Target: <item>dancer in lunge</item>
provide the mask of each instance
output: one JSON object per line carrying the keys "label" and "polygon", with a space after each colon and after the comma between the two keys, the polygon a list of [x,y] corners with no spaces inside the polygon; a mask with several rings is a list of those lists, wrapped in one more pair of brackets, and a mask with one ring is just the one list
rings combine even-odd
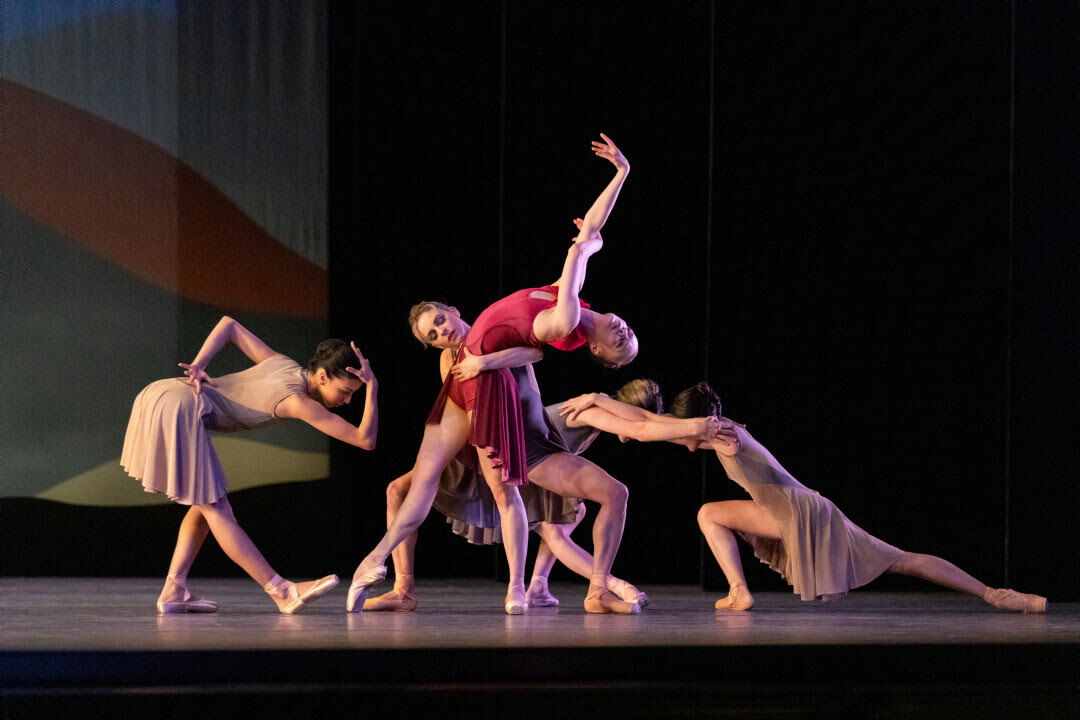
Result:
{"label": "dancer in lunge", "polygon": [[[830,501],[798,482],[744,427],[736,426],[737,442],[724,438],[709,441],[685,440],[690,450],[714,449],[728,477],[748,492],[752,499],[705,503],[698,513],[698,523],[729,584],[729,594],[716,602],[717,609],[750,610],[755,601],[747,587],[734,533],[750,543],[756,556],[782,576],[805,601],[838,595],[865,584],[886,572],[915,576],[946,587],[975,595],[995,607],[1015,611],[1040,613],[1046,610],[1046,598],[1009,589],[992,589],[948,561],[936,556],[907,552],[879,540],[855,525]],[[708,384],[703,382],[678,394],[670,409],[677,418],[711,414],[721,415],[720,399]]]}
{"label": "dancer in lunge", "polygon": [[[361,611],[369,586],[385,577],[385,557],[414,531],[428,513],[437,490],[441,472],[466,443],[473,446],[458,459],[481,471],[499,507],[510,578],[505,608],[512,615],[527,610],[524,573],[527,528],[525,512],[517,487],[528,482],[521,417],[515,381],[506,367],[467,377],[463,373],[449,374],[429,416],[413,472],[412,487],[385,536],[356,569],[345,606],[350,612]],[[579,233],[569,250],[558,282],[554,285],[521,290],[493,304],[480,315],[471,330],[456,316],[434,305],[412,320],[419,336],[436,347],[447,348],[463,339],[457,360],[465,364],[469,355],[478,356],[516,347],[539,348],[546,344],[568,352],[586,344],[603,363],[617,367],[630,361],[637,353],[637,339],[620,317],[593,312],[579,298],[588,258],[603,246],[599,231],[610,213],[629,169],[627,160],[609,138],[603,136],[603,142],[593,142],[593,152],[616,166],[615,175],[583,218]],[[613,548],[597,548],[597,564],[608,566],[594,578],[599,598],[613,555]]]}
{"label": "dancer in lunge", "polygon": [[[338,584],[337,575],[300,583],[289,582],[276,573],[237,522],[227,497],[226,479],[211,442],[210,431],[233,432],[267,425],[285,418],[301,419],[331,437],[365,449],[374,449],[378,430],[377,381],[368,362],[356,347],[339,340],[324,340],[305,368],[273,350],[233,318],[223,317],[207,338],[193,362],[180,364],[186,377],[158,380],[142,390],[134,402],[121,459],[122,466],[150,492],[162,492],[175,502],[190,507],[181,524],[167,579],[157,602],[158,613],[215,612],[216,603],[193,596],[186,586],[187,574],[208,533],[212,533],[226,554],[268,592],[281,613],[294,614]],[[227,342],[232,342],[256,365],[243,371],[211,379],[204,368]],[[365,407],[360,426],[355,426],[327,409],[346,405],[361,388],[365,388]]]}

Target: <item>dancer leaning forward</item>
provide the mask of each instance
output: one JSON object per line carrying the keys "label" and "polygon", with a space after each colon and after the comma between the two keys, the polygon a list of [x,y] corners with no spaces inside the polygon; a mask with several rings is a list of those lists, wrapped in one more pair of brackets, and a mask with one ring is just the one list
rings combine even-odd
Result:
{"label": "dancer leaning forward", "polygon": [[[378,425],[377,379],[356,345],[337,340],[322,341],[306,367],[276,352],[233,318],[223,317],[207,338],[192,364],[180,363],[186,377],[159,380],[145,387],[135,400],[126,433],[121,462],[126,471],[141,482],[146,491],[166,494],[172,501],[190,507],[181,524],[167,578],[157,602],[158,613],[215,612],[217,603],[194,596],[186,587],[188,572],[208,533],[212,533],[225,553],[267,591],[281,613],[294,614],[338,584],[338,577],[332,574],[317,580],[293,583],[277,574],[238,523],[227,498],[226,478],[212,444],[210,432],[233,432],[267,425],[288,418],[301,419],[331,437],[368,450],[375,448]],[[205,368],[218,351],[231,341],[255,364],[246,370],[216,378],[208,377]],[[365,408],[360,426],[354,426],[328,409],[346,405],[361,388],[365,388]]]}

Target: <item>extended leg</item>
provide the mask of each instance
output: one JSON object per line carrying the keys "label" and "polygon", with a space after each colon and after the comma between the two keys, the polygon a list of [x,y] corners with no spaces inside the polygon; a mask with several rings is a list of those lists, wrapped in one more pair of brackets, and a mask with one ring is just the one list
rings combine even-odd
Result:
{"label": "extended leg", "polygon": [[717,601],[716,608],[721,609],[748,610],[753,606],[753,598],[747,587],[734,531],[743,531],[762,537],[779,539],[780,535],[779,526],[770,514],[752,501],[739,500],[708,503],[701,507],[697,517],[699,526],[729,585],[729,595]]}
{"label": "extended leg", "polygon": [[310,602],[336,586],[338,581],[334,574],[317,580],[300,583],[292,583],[281,578],[271,567],[243,529],[239,526],[227,498],[222,498],[213,504],[196,506],[202,514],[215,538],[227,556],[235,562],[269,593],[281,611],[288,614],[299,612]]}
{"label": "extended leg", "polygon": [[395,547],[415,532],[429,512],[436,493],[441,472],[466,442],[469,430],[469,418],[463,410],[448,399],[439,425],[426,425],[422,442],[412,473],[412,483],[407,495],[395,515],[386,533],[373,550],[364,558],[355,571],[345,606],[349,612],[360,611],[369,586],[385,577],[385,560]]}
{"label": "extended leg", "polygon": [[932,555],[905,552],[903,556],[890,568],[889,572],[915,576],[952,589],[972,594],[999,608],[1024,612],[1045,612],[1047,599],[1041,596],[1022,593],[1008,589],[992,589],[950,562]]}

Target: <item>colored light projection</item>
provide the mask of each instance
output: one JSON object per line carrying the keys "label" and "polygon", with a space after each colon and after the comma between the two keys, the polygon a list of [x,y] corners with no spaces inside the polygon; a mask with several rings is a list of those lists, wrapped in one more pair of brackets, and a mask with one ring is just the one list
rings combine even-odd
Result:
{"label": "colored light projection", "polygon": [[[132,400],[142,387],[157,378],[179,375],[176,362],[189,360],[222,313],[237,317],[276,349],[303,363],[326,331],[326,17],[322,4],[142,2],[3,3],[0,7],[0,338],[0,402],[0,497],[31,497],[86,505],[132,505],[167,502],[163,496],[148,494],[120,468],[118,460]],[[232,489],[322,478],[329,474],[326,438],[296,422],[214,441]],[[242,369],[248,361],[228,350],[210,366],[211,376]]]}

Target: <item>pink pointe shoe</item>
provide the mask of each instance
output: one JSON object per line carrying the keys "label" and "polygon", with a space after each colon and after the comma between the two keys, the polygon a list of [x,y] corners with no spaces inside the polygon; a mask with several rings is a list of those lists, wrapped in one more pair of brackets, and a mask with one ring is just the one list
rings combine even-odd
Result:
{"label": "pink pointe shoe", "polygon": [[166,601],[159,598],[156,604],[158,614],[207,613],[217,612],[217,603],[213,601],[194,596],[183,583],[171,576],[166,580],[182,591],[179,600]]}
{"label": "pink pointe shoe", "polygon": [[363,612],[375,612],[379,611],[390,612],[414,612],[418,603],[410,589],[400,588],[395,589],[377,597],[366,599],[363,604]]}
{"label": "pink pointe shoe", "polygon": [[526,603],[531,607],[558,607],[560,603],[558,599],[550,593],[546,579],[535,578],[530,584],[526,593]]}
{"label": "pink pointe shoe", "polygon": [[504,607],[506,613],[510,615],[518,615],[525,614],[529,608],[529,604],[526,593],[523,587],[519,586],[509,592],[505,598]]}
{"label": "pink pointe shoe", "polygon": [[988,589],[982,598],[990,604],[1003,610],[1016,611],[1024,613],[1046,613],[1047,601],[1045,597],[1032,594],[1021,593],[1012,589],[1000,588],[998,589]]}
{"label": "pink pointe shoe", "polygon": [[271,596],[281,613],[286,614],[296,614],[302,612],[308,604],[331,590],[338,585],[339,579],[337,575],[329,575],[317,580],[298,583],[293,583],[276,576],[264,586],[264,590]]}
{"label": "pink pointe shoe", "polygon": [[639,590],[634,586],[628,582],[611,576],[607,582],[607,588],[622,600],[629,602],[636,602],[640,608],[644,608],[650,603],[647,594]]}
{"label": "pink pointe shoe", "polygon": [[387,569],[384,564],[374,568],[365,568],[362,562],[355,572],[348,592],[346,604],[346,611],[350,613],[357,613],[363,611],[368,592],[368,587],[383,580],[386,575]]}

